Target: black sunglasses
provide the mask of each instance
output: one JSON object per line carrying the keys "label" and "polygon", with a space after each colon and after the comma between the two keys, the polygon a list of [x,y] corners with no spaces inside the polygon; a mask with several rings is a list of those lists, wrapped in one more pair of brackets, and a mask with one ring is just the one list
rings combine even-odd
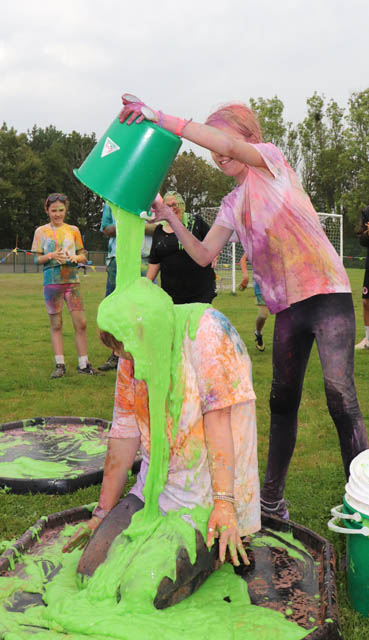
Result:
{"label": "black sunglasses", "polygon": [[62,194],[54,193],[56,194],[51,194],[46,200],[45,204],[46,208],[48,205],[57,201],[63,202],[63,203],[67,201],[67,199],[68,199],[66,195]]}

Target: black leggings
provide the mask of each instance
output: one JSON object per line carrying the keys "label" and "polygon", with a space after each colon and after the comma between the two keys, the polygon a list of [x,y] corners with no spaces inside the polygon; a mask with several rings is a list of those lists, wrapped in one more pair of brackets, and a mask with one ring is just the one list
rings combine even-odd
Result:
{"label": "black leggings", "polygon": [[355,320],[351,293],[317,295],[295,304],[276,315],[273,351],[273,379],[270,397],[271,420],[267,469],[261,496],[267,503],[282,499],[289,464],[295,447],[297,432],[297,414],[301,398],[304,377],[313,341],[316,340],[323,373],[327,404],[338,433],[345,472],[348,478],[350,461],[359,453],[368,447],[368,439],[362,415],[357,400],[354,379],[354,356]]}

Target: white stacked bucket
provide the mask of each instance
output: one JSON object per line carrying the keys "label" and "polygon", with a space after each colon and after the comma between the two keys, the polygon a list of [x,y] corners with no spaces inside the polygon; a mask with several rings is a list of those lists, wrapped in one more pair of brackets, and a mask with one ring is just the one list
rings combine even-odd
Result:
{"label": "white stacked bucket", "polygon": [[[354,458],[350,465],[350,474],[345,489],[343,504],[331,509],[332,517],[327,526],[333,531],[347,535],[346,542],[347,559],[346,557],[348,596],[352,607],[363,615],[369,617],[369,448]],[[344,520],[345,528],[336,525],[337,519]]]}
{"label": "white stacked bucket", "polygon": [[359,454],[351,463],[349,480],[345,487],[346,492],[344,498],[347,504],[355,511],[361,512],[369,518],[369,449]]}

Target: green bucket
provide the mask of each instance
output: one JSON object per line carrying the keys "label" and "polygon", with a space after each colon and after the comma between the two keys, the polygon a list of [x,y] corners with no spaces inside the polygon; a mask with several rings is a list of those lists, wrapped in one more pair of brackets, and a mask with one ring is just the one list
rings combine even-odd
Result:
{"label": "green bucket", "polygon": [[[342,508],[342,515],[345,516],[344,521],[345,529],[340,527],[330,526],[329,528],[337,532],[346,533],[346,558],[347,590],[350,603],[353,608],[364,616],[369,617],[369,536],[364,534],[369,526],[369,517],[363,514],[352,508],[344,497]],[[356,513],[360,513],[361,521],[356,521],[352,519],[347,519],[347,515],[352,515]],[[340,517],[336,507],[332,512],[333,515]]]}
{"label": "green bucket", "polygon": [[134,123],[129,126],[125,123],[121,123],[117,117],[87,157],[79,169],[74,170],[75,176],[86,186],[105,200],[114,204],[136,215],[149,210],[172,163],[176,156],[181,145],[181,141],[179,137],[146,120],[139,124]]}

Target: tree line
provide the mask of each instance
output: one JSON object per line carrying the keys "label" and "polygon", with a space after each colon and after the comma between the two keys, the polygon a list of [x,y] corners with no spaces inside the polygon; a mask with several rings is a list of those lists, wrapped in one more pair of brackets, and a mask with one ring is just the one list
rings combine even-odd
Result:
{"label": "tree line", "polygon": [[[274,143],[280,148],[293,168],[297,171],[317,211],[343,214],[345,234],[353,236],[359,219],[360,210],[369,203],[369,89],[351,94],[345,107],[340,107],[336,102],[316,93],[307,99],[305,119],[296,125],[285,119],[283,102],[277,97],[250,99],[249,103],[259,117],[265,141]],[[0,130],[0,248],[13,248],[17,239],[19,248],[30,248],[35,228],[46,221],[44,202],[49,192],[64,192],[70,197],[71,206],[68,221],[81,229],[87,250],[105,248],[104,236],[99,232],[103,201],[80,183],[74,176],[73,169],[79,167],[96,143],[96,134],[65,133],[50,125],[44,129],[36,126],[22,134],[4,123]],[[202,157],[191,151],[178,154],[161,188],[161,193],[174,188],[183,194],[188,211],[201,212],[202,207],[213,207],[219,205],[221,199],[234,185],[233,180],[225,176]]]}

